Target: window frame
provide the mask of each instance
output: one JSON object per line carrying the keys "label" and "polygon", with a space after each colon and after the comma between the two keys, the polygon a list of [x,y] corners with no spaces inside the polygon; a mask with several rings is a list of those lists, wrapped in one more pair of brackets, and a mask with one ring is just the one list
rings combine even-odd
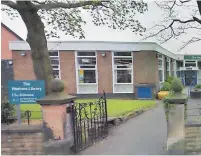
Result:
{"label": "window frame", "polygon": [[[131,52],[131,56],[114,56],[114,53],[117,52],[124,52],[122,51],[114,51],[112,55],[112,59],[113,69],[112,68],[113,72],[113,84],[133,84],[133,55],[131,51],[130,54]],[[116,71],[118,71],[119,70],[127,70],[131,71],[131,83],[118,83],[117,80],[114,79],[117,78],[117,74],[115,77]],[[131,58],[132,62],[132,64],[130,68],[116,68],[118,67],[115,67],[119,65],[115,65],[114,60],[116,58],[124,58],[122,59],[127,58],[131,59],[129,58]],[[124,65],[120,65],[118,66],[122,66]]]}
{"label": "window frame", "polygon": [[[58,66],[58,68],[54,68],[52,67],[53,72],[54,70],[58,70],[59,71],[59,75],[58,76],[60,77],[54,79],[61,79],[61,66],[60,59],[60,55],[59,51],[49,51],[48,50],[51,63],[51,67],[52,66]],[[57,65],[56,64],[52,64],[52,60],[57,60],[58,60],[59,64]],[[50,53],[54,53],[52,52],[56,52],[59,54],[56,56],[50,56]],[[54,59],[52,59],[52,58],[53,58]]]}
{"label": "window frame", "polygon": [[[133,93],[134,91],[134,66],[133,68],[134,64],[133,52],[131,51],[111,51],[112,53],[112,79],[113,93]],[[117,78],[117,76],[115,76],[115,72],[119,70],[128,70],[126,71],[130,70],[131,72],[131,83],[115,83],[118,81],[115,81],[115,78]],[[131,58],[132,60],[132,64],[130,68],[120,68],[116,67],[115,69],[114,60],[116,58]],[[114,56],[114,52],[130,52],[131,54],[131,56]],[[129,88],[131,88],[126,91],[119,92],[117,88],[120,87],[128,87],[129,84]]]}
{"label": "window frame", "polygon": [[[97,51],[92,51],[88,50],[90,51],[75,51],[75,66],[76,78],[76,82],[77,94],[97,94],[98,92],[98,75],[97,60]],[[95,72],[96,80],[95,78],[96,82],[97,83],[80,83],[79,78],[79,73],[78,73],[80,69],[87,70],[94,70]],[[86,65],[80,64],[79,65],[78,58],[96,58],[96,64],[94,65]],[[96,86],[97,90],[96,88],[96,92],[94,92],[84,93],[80,92],[80,88],[78,87],[83,86],[88,86],[86,85],[95,86]],[[79,53],[77,52],[94,52],[95,54],[95,56],[80,56],[76,55]],[[96,66],[93,68],[82,68],[79,66]]]}
{"label": "window frame", "polygon": [[[158,73],[159,83],[161,83],[165,81],[164,78],[164,71],[165,73],[164,65],[165,61],[163,60],[165,60],[165,56],[161,54],[158,54]],[[159,71],[163,72],[162,73],[162,81],[160,81],[160,78]],[[159,66],[159,60],[161,60],[162,64],[162,66]]]}

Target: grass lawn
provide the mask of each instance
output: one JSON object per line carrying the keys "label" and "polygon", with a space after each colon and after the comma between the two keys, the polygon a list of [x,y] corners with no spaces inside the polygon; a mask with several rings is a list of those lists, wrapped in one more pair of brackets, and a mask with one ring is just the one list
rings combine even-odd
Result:
{"label": "grass lawn", "polygon": [[[155,105],[156,104],[155,100],[130,100],[112,99],[108,99],[107,102],[108,112],[108,116],[116,117],[128,114],[129,112],[143,108],[149,108]],[[42,113],[41,112],[40,113],[41,109],[40,105],[36,104],[30,105],[26,104],[22,104],[20,108],[23,111],[29,110],[34,112],[32,112],[32,117],[30,118],[34,119],[37,118],[37,119],[41,118]],[[81,102],[79,103],[86,102],[92,102],[96,100],[97,99],[82,99],[80,100],[76,100],[76,102]]]}

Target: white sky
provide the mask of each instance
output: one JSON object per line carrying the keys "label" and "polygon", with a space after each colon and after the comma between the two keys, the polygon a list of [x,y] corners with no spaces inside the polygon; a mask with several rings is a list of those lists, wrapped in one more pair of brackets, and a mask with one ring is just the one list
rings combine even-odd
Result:
{"label": "white sky", "polygon": [[[98,27],[94,25],[91,21],[91,20],[90,16],[86,15],[85,15],[84,19],[85,18],[87,23],[84,28],[85,34],[85,40],[100,41],[141,41],[142,36],[138,36],[133,33],[129,30],[119,31],[120,30],[115,30],[108,28],[105,26],[100,26]],[[182,45],[184,41],[185,41],[198,32],[194,31],[196,32],[189,32],[187,35],[183,36],[177,40],[173,39],[162,45],[165,48],[169,50],[174,53],[193,54],[200,54],[201,56],[201,42],[197,42],[189,45],[184,49],[182,51],[178,51],[178,50]],[[135,18],[139,19],[142,24],[147,28],[149,28],[163,19],[162,12],[154,3],[153,1],[147,1],[149,9],[149,11],[144,14],[138,16]],[[23,22],[20,18],[12,20],[4,13],[2,13],[1,16],[1,21],[5,24],[11,29],[24,39],[26,39],[27,30]],[[63,35],[61,32],[57,32],[60,34],[60,40],[79,40],[69,36]],[[156,41],[153,39],[149,39],[146,41]],[[51,39],[54,40],[59,40],[57,39]]]}

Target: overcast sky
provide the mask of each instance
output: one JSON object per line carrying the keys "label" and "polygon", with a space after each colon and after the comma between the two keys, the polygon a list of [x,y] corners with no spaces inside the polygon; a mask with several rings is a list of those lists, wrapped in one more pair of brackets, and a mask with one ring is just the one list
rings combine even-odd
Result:
{"label": "overcast sky", "polygon": [[[100,26],[98,27],[94,25],[91,21],[91,20],[90,16],[86,15],[83,17],[86,19],[87,23],[84,27],[85,35],[85,40],[102,41],[130,41],[132,42],[141,41],[142,37],[136,35],[129,30],[120,31],[111,29],[104,26]],[[165,48],[169,50],[174,53],[197,54],[201,54],[201,42],[194,43],[188,46],[184,49],[180,51],[178,51],[178,50],[187,39],[199,32],[194,31],[196,32],[190,32],[186,35],[181,38],[178,39],[180,40],[173,39],[162,45]],[[163,19],[163,12],[157,7],[153,1],[147,1],[149,9],[149,11],[142,15],[135,17],[138,18],[143,25],[147,28],[151,28],[154,24],[159,23],[159,21]],[[25,26],[23,22],[20,18],[12,20],[4,13],[3,12],[1,16],[2,18],[2,22],[24,39],[26,39],[27,31]],[[69,36],[63,35],[61,32],[57,32],[60,34],[60,40],[79,40]],[[149,39],[146,41],[157,41],[152,38],[153,39]],[[59,40],[57,39],[50,39],[53,40]],[[188,12],[188,10],[185,11]]]}

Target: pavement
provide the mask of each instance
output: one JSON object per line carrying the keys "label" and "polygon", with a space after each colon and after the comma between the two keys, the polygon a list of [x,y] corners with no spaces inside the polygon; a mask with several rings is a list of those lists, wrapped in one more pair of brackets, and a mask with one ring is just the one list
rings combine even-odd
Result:
{"label": "pavement", "polygon": [[132,119],[130,119],[126,122],[117,127],[112,128],[109,133],[109,135],[106,139],[102,140],[91,146],[86,149],[78,154],[83,155],[160,155],[164,154],[164,149],[166,149],[167,132],[167,128],[165,116],[164,112],[163,107],[160,103],[156,107]]}

